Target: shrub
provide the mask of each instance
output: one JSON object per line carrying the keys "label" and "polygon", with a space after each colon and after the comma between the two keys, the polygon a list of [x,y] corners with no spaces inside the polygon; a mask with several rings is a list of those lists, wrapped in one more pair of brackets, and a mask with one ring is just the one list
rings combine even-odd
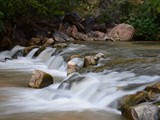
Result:
{"label": "shrub", "polygon": [[135,27],[136,31],[136,36],[134,37],[139,38],[146,40],[154,40],[159,39],[155,36],[157,36],[159,29],[160,28],[156,26],[158,25],[154,22],[156,20],[153,18],[151,18],[147,17],[149,18],[142,17],[138,17],[140,18],[135,18],[131,20],[133,21],[130,21],[130,25],[131,24]]}
{"label": "shrub", "polygon": [[157,8],[155,7],[153,2],[151,1],[153,0],[147,0],[149,1],[145,1],[143,4],[139,5],[138,6],[132,13],[131,15],[130,13],[130,18],[128,19],[128,23],[134,26],[136,30],[136,38],[141,38],[145,40],[156,40],[158,39],[157,35],[158,36],[160,28],[158,25],[157,17],[158,13]]}

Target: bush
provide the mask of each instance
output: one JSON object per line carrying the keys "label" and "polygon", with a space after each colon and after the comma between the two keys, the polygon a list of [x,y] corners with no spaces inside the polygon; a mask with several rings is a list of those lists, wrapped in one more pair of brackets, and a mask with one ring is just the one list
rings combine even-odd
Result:
{"label": "bush", "polygon": [[141,17],[137,18],[134,18],[131,22],[130,20],[130,24],[131,24],[135,27],[136,31],[136,36],[134,37],[139,38],[146,40],[156,40],[159,38],[155,37],[158,35],[159,27],[157,27],[157,25],[154,21],[156,20],[153,18],[148,18]]}
{"label": "bush", "polygon": [[130,13],[130,18],[128,19],[128,23],[134,26],[136,30],[136,38],[140,38],[146,40],[155,40],[160,39],[156,36],[158,36],[160,28],[158,25],[159,20],[158,22],[157,18],[158,12],[156,7],[154,5],[152,1],[153,0],[148,0],[150,1],[145,1],[143,4],[139,5],[138,6],[132,13],[131,15]]}
{"label": "bush", "polygon": [[100,0],[100,7],[102,8],[101,15],[99,17],[99,21],[101,22],[105,22],[106,24],[110,22],[115,23],[113,22],[118,23],[124,22],[128,20],[130,16],[129,16],[132,11],[134,8],[134,2],[133,4],[132,0],[117,0],[109,1],[107,0],[103,1],[105,0]]}

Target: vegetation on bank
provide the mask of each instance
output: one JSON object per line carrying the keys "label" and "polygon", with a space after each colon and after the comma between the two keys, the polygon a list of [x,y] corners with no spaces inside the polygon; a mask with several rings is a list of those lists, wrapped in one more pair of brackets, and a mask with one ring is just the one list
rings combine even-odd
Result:
{"label": "vegetation on bank", "polygon": [[19,19],[25,18],[25,21],[28,22],[32,21],[32,19],[37,18],[51,18],[60,17],[65,15],[65,13],[74,12],[78,12],[82,17],[94,16],[100,24],[102,22],[105,23],[109,27],[113,25],[118,24],[123,22],[128,23],[134,26],[136,30],[136,34],[135,38],[137,39],[144,40],[158,40],[160,35],[160,1],[158,0],[44,0],[4,0],[0,0],[0,32],[5,31],[7,25],[9,22],[12,26],[16,20]]}

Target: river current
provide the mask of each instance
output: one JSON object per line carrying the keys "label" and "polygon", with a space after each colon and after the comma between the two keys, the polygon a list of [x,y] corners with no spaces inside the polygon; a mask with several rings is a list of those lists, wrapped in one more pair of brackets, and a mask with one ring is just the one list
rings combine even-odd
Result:
{"label": "river current", "polygon": [[[25,48],[17,46],[10,51],[4,51],[0,53],[0,120],[30,120],[28,119],[36,120],[84,120],[119,120],[123,119],[120,112],[117,109],[118,104],[117,103],[118,99],[124,95],[131,94],[144,89],[148,85],[160,80],[160,43],[156,42],[79,42],[75,43],[70,43],[68,47],[63,49],[57,49],[49,47],[42,52],[37,57],[33,57],[38,48],[33,49],[28,55],[24,57],[19,55],[16,59],[11,59],[17,51],[21,51]],[[68,76],[66,71],[67,67],[67,58],[72,55],[79,54],[82,56],[94,54],[96,53],[102,53],[106,56],[98,61],[98,65],[87,68],[83,68],[77,72]],[[28,83],[31,77],[32,71],[36,69],[42,70],[51,74],[54,79],[54,84],[42,89],[33,89],[28,87]]]}

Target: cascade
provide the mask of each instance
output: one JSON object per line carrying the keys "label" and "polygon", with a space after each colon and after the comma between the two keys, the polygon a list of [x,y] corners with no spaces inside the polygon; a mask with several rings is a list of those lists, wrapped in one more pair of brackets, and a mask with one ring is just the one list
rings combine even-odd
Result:
{"label": "cascade", "polygon": [[35,48],[31,50],[26,57],[31,59],[39,48]]}
{"label": "cascade", "polygon": [[47,61],[55,51],[57,49],[53,48],[47,47],[49,48],[47,48],[43,51],[37,56],[37,59],[39,59],[43,61]]}
{"label": "cascade", "polygon": [[[41,68],[45,70],[53,75],[53,77],[60,76],[62,81],[57,80],[54,84],[42,89],[37,90],[33,89],[19,88],[7,88],[2,92],[6,91],[15,94],[10,97],[10,101],[6,101],[2,103],[0,103],[0,107],[7,107],[11,105],[14,108],[8,110],[10,113],[23,112],[28,112],[41,110],[44,111],[63,111],[84,110],[88,109],[112,111],[116,113],[120,113],[116,108],[116,103],[119,97],[127,94],[131,94],[144,89],[147,85],[160,79],[160,76],[156,75],[151,76],[147,75],[138,75],[131,71],[119,71],[119,72],[112,70],[105,70],[102,72],[95,73],[93,72],[89,72],[81,74],[77,72],[71,74],[66,76],[67,64],[64,59],[64,55],[67,54],[71,55],[77,51],[81,50],[82,51],[88,49],[86,46],[76,45],[72,44],[61,52],[57,53],[55,48],[48,47],[43,51],[35,59],[31,57],[33,57],[38,48],[34,48],[26,57],[20,58],[11,62],[5,62],[0,64],[0,65],[4,67],[0,67],[0,70],[11,67],[12,64],[14,64],[13,68],[19,66],[24,66],[24,68],[31,68],[29,70],[37,69]],[[18,46],[10,51],[0,52],[0,57],[5,55],[12,56],[18,51],[25,48]],[[81,59],[76,58],[71,62],[74,62],[80,66],[84,65],[83,64]],[[19,109],[14,109],[15,105]],[[20,62],[17,60],[22,60]],[[3,111],[1,114],[6,111]],[[30,58],[32,59],[25,59]]]}
{"label": "cascade", "polygon": [[64,60],[62,56],[51,56],[54,58],[50,58],[53,60],[48,64],[48,68],[51,69],[55,69],[59,70],[66,71],[67,65]]}
{"label": "cascade", "polygon": [[24,47],[17,45],[10,51],[10,56],[12,57],[19,51],[23,51]]}
{"label": "cascade", "polygon": [[[17,45],[14,47],[9,51],[8,50],[6,51],[0,52],[0,61],[5,61],[7,59],[12,59],[12,58],[14,55],[18,56],[20,52],[20,56],[23,52],[24,47]],[[18,52],[19,52],[19,53],[18,54]],[[16,55],[16,54],[17,54],[18,55]]]}

